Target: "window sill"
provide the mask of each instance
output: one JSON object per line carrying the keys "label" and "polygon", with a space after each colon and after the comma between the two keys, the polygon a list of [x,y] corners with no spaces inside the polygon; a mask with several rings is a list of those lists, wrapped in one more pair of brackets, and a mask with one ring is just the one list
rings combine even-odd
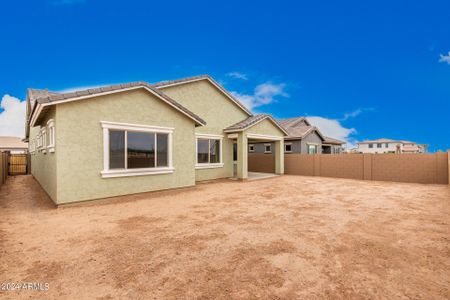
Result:
{"label": "window sill", "polygon": [[214,163],[212,164],[197,164],[195,165],[195,169],[206,169],[217,168],[221,168],[225,165],[222,163]]}
{"label": "window sill", "polygon": [[102,171],[101,174],[102,178],[126,177],[133,176],[154,175],[165,174],[169,174],[174,172],[174,168],[170,168],[169,167],[165,168],[154,168],[142,169],[114,170],[110,170]]}

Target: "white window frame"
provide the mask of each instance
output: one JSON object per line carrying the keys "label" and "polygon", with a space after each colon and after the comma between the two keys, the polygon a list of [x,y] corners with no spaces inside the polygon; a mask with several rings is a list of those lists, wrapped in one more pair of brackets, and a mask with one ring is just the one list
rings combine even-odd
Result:
{"label": "white window frame", "polygon": [[53,118],[47,121],[48,139],[48,143],[47,148],[50,153],[54,153],[55,151],[55,126]]}
{"label": "white window frame", "polygon": [[[196,145],[196,160],[195,169],[204,169],[217,168],[221,168],[224,166],[223,159],[223,135],[205,134],[201,134],[199,133],[195,135],[196,137],[195,143]],[[219,140],[220,162],[218,163],[199,163],[198,160],[198,140],[200,139]]]}
{"label": "white window frame", "polygon": [[248,152],[253,153],[255,151],[254,146],[254,144],[249,144],[248,147],[249,147]]}
{"label": "white window frame", "polygon": [[47,144],[47,134],[46,127],[45,127],[41,129],[41,143],[42,153],[46,154],[47,152],[46,146]]}
{"label": "white window frame", "polygon": [[[272,148],[270,143],[266,143],[265,145],[264,143],[264,153],[272,153]],[[271,147],[269,149],[269,150],[268,152],[266,148],[267,146]]]}
{"label": "white window frame", "polygon": [[[315,143],[307,143],[307,154],[313,154],[311,155],[318,154],[319,154],[318,152],[319,148],[319,144]],[[309,153],[309,146],[311,145],[316,147],[316,152],[314,153]]]}
{"label": "white window frame", "polygon": [[[292,143],[290,142],[288,143],[284,143],[285,153],[292,153]],[[289,151],[287,151],[286,146],[289,146],[287,145],[291,146],[291,150]]]}
{"label": "white window frame", "polygon": [[[155,126],[135,124],[111,122],[109,121],[100,121],[103,131],[103,170],[99,173],[101,173],[102,178],[125,177],[130,176],[153,175],[174,173],[174,170],[172,156],[172,152],[173,148],[172,143],[172,137],[174,128]],[[136,132],[161,133],[168,134],[168,167],[137,168],[135,169],[109,169],[109,134],[110,130],[120,130],[128,132]],[[155,153],[157,150],[157,146],[155,142]],[[126,150],[126,139],[125,141],[125,152]],[[126,156],[125,161],[126,163]]]}

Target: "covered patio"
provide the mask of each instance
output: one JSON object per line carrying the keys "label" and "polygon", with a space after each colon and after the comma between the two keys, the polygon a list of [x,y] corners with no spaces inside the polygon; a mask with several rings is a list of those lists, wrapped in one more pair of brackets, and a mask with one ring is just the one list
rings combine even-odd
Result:
{"label": "covered patio", "polygon": [[234,140],[236,145],[235,150],[235,161],[236,163],[235,178],[245,180],[249,178],[248,165],[248,144],[250,143],[265,142],[274,143],[275,167],[275,174],[279,175],[284,174],[284,137],[288,135],[284,128],[275,120],[269,115],[263,114],[250,117],[225,129],[224,132],[228,134],[228,138]]}

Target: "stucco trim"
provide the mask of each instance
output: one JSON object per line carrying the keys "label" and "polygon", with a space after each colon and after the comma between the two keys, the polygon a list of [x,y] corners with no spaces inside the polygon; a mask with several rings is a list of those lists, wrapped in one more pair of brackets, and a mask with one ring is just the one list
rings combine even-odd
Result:
{"label": "stucco trim", "polygon": [[[196,160],[195,169],[215,168],[219,168],[224,166],[223,159],[223,135],[207,134],[196,133],[195,136],[195,140],[196,150],[195,154],[196,156]],[[205,139],[212,140],[210,139],[219,140],[220,150],[220,163],[198,163],[198,140],[201,139]]]}
{"label": "stucco trim", "polygon": [[149,125],[137,124],[124,123],[107,121],[100,121],[101,125],[102,123],[102,128],[115,129],[123,130],[136,131],[147,131],[161,133],[172,133],[175,129],[171,127],[165,127]]}
{"label": "stucco trim", "polygon": [[216,163],[208,164],[210,163],[206,163],[202,164],[197,164],[195,165],[195,169],[207,169],[216,168],[220,168],[224,167],[224,163]]}
{"label": "stucco trim", "polygon": [[283,140],[283,137],[275,136],[271,135],[267,135],[259,134],[248,133],[247,136],[247,138],[253,139],[268,140],[274,140],[279,141]]}
{"label": "stucco trim", "polygon": [[123,177],[134,176],[151,175],[168,174],[173,173],[175,169],[170,167],[165,167],[163,168],[153,168],[137,169],[115,170],[101,171],[101,174],[102,178],[106,178]]}
{"label": "stucco trim", "polygon": [[[173,134],[174,128],[149,125],[124,123],[105,121],[100,121],[103,131],[103,170],[100,172],[103,178],[129,176],[150,175],[172,173],[174,172],[173,163]],[[111,170],[109,167],[109,143],[109,130],[114,130],[135,131],[140,132],[163,133],[168,134],[168,167],[160,167],[137,169],[128,169],[126,165],[127,160],[125,160],[125,169]],[[125,150],[127,147],[127,139],[125,139]]]}

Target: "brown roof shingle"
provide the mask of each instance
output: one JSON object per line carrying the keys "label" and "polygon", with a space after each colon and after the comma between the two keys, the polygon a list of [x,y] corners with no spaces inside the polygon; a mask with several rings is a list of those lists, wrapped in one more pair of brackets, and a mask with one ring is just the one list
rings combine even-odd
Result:
{"label": "brown roof shingle", "polygon": [[52,93],[47,91],[46,93],[42,92],[35,95],[40,94],[40,97],[35,98],[36,103],[51,103],[56,101],[65,100],[69,100],[73,98],[99,94],[106,92],[115,91],[119,91],[124,89],[136,87],[137,88],[141,87],[149,90],[153,92],[173,106],[180,111],[184,113],[194,119],[198,124],[205,125],[206,123],[203,119],[180,104],[151,85],[142,81],[137,82],[122,84],[112,85],[108,86],[77,91],[65,93]]}
{"label": "brown roof shingle", "polygon": [[277,121],[268,114],[257,114],[259,115],[254,115],[247,118],[228,127],[224,130],[226,132],[241,131],[251,127],[254,125],[267,118],[269,119],[280,129],[287,135],[288,133]]}

